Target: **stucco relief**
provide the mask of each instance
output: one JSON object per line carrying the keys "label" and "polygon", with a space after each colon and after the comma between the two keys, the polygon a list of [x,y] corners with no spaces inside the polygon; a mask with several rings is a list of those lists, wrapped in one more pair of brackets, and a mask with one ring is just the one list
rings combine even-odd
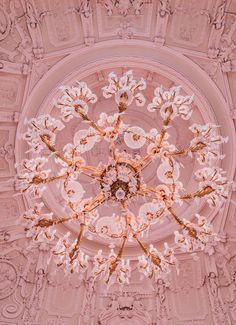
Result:
{"label": "stucco relief", "polygon": [[213,13],[209,12],[207,13],[209,20],[209,21],[212,26],[208,44],[208,56],[212,58],[216,58],[219,54],[219,50],[220,42],[224,29],[226,18],[226,10],[228,6],[228,4],[226,0],[221,0],[223,1],[217,0],[213,8]]}
{"label": "stucco relief", "polygon": [[39,311],[42,304],[43,294],[43,290],[45,286],[45,272],[44,268],[39,268],[35,273],[35,278],[33,284],[34,284],[31,296],[26,300],[26,304],[23,316],[23,320],[27,322],[28,321],[34,320],[35,317]]}
{"label": "stucco relief", "polygon": [[0,107],[11,107],[16,105],[18,99],[19,81],[19,80],[11,78],[7,78],[2,76],[0,78],[0,96],[1,98]]}
{"label": "stucco relief", "polygon": [[[63,271],[52,269],[53,265],[49,266],[45,272],[45,276],[46,286],[42,299],[41,312],[38,319],[43,323],[45,321],[45,317],[53,324],[57,324],[63,321],[74,324],[77,324],[76,320],[81,320],[81,315],[85,297],[86,296],[85,285],[86,280],[85,275],[71,274],[65,276]],[[60,298],[63,297],[63,300]]]}
{"label": "stucco relief", "polygon": [[220,245],[216,247],[215,258],[217,273],[212,272],[209,276],[211,279],[212,284],[211,293],[214,298],[213,302],[216,307],[214,313],[215,313],[219,323],[221,319],[225,320],[226,324],[231,321],[229,319],[229,314],[234,315],[235,309],[234,309],[236,298],[236,265],[235,244],[234,239],[228,236]]}
{"label": "stucco relief", "polygon": [[18,275],[16,270],[13,264],[6,260],[4,260],[0,259],[0,299],[4,299],[11,295],[15,290],[17,286],[18,282]]}
{"label": "stucco relief", "polygon": [[[28,63],[31,61],[34,54],[32,51],[32,40],[29,34],[27,27],[25,16],[25,12],[21,2],[19,0],[3,2],[2,12],[4,11],[7,15],[8,19],[5,23],[5,26],[10,26],[5,28],[9,28],[7,35],[2,39],[0,47],[0,58],[7,61],[13,62]],[[4,28],[4,23],[2,17],[2,31]]]}
{"label": "stucco relief", "polygon": [[229,73],[228,74],[228,79],[229,85],[231,96],[231,107],[233,110],[236,106],[236,92],[235,94],[234,90],[236,86],[236,72],[231,72]]}
{"label": "stucco relief", "polygon": [[179,269],[179,275],[175,273],[171,276],[170,281],[170,292],[169,296],[170,302],[170,308],[172,311],[172,317],[177,321],[190,321],[193,319],[196,321],[204,322],[205,321],[207,325],[209,321],[208,301],[205,295],[206,294],[206,290],[204,286],[205,280],[205,272],[203,268],[202,259],[195,260],[191,260],[186,257],[180,262]]}
{"label": "stucco relief", "polygon": [[16,197],[12,197],[12,193],[3,192],[2,194],[0,191],[0,200],[1,222],[2,222],[4,226],[9,225],[17,221],[20,211],[22,208],[22,202],[20,202],[20,199]]}
{"label": "stucco relief", "polygon": [[225,232],[227,232],[228,236],[233,236],[236,230],[236,221],[234,217],[236,212],[236,205],[234,204],[236,197],[236,193],[234,189],[232,192],[232,196],[230,198],[230,203],[231,203],[228,208],[228,216],[227,221],[225,225]]}
{"label": "stucco relief", "polygon": [[124,292],[116,293],[112,294],[108,297],[109,299],[107,306],[102,310],[100,312],[98,316],[98,325],[107,325],[111,323],[122,322],[122,320],[126,320],[134,323],[135,324],[139,324],[152,325],[152,318],[150,314],[145,307],[143,302],[142,295],[138,294],[138,292],[130,292],[122,291]]}
{"label": "stucco relief", "polygon": [[32,41],[32,48],[35,58],[41,59],[43,56],[44,51],[43,44],[41,29],[40,24],[42,20],[43,16],[43,14],[39,15],[38,14],[35,9],[34,4],[29,1],[25,0],[25,12],[27,28]]}
{"label": "stucco relief", "polygon": [[133,38],[134,32],[134,28],[132,28],[130,22],[128,21],[125,21],[121,22],[119,26],[120,26],[117,31],[117,36],[118,34],[119,38],[124,39],[129,39]]}
{"label": "stucco relief", "polygon": [[85,288],[84,295],[83,305],[82,307],[80,321],[81,321],[81,325],[87,325],[91,324],[91,321],[93,321],[95,316],[94,311],[95,313],[95,304],[96,286],[96,282],[95,282],[93,277],[89,277],[89,278],[84,280],[84,290]]}
{"label": "stucco relief", "polygon": [[[7,111],[7,115],[12,115],[12,121],[10,121],[10,118],[7,118],[7,122],[16,122],[19,116],[19,113],[23,99],[24,95],[24,90],[26,81],[26,77],[17,73],[15,70],[14,73],[10,73],[2,72],[0,70],[0,99],[1,97],[0,106],[0,116],[6,114],[5,112]],[[3,120],[2,120],[3,123],[5,121]],[[1,120],[1,116],[0,119]]]}
{"label": "stucco relief", "polygon": [[[32,301],[40,289],[38,285],[38,274],[34,275],[35,267],[35,262],[36,264],[38,254],[34,251],[31,250],[30,254],[26,254],[23,243],[19,241],[15,242],[13,241],[6,247],[2,246],[2,253],[5,254],[0,261],[0,268],[2,263],[7,263],[7,266],[3,265],[1,276],[5,278],[1,283],[2,287],[6,287],[7,296],[3,296],[0,306],[1,313],[0,320],[4,323],[13,318],[18,324],[23,324],[27,323],[25,316],[28,310],[29,301]],[[31,309],[33,316],[32,320],[34,320],[36,314],[32,307]],[[29,324],[34,324],[30,319]]]}
{"label": "stucco relief", "polygon": [[11,24],[8,14],[2,5],[0,5],[0,41],[4,39],[8,36],[9,32],[10,32]]}
{"label": "stucco relief", "polygon": [[14,112],[4,111],[0,111],[0,122],[12,122],[17,123],[19,119],[19,112]]}
{"label": "stucco relief", "polygon": [[225,21],[226,13],[227,0],[224,0],[216,6],[214,12],[213,16],[211,18],[211,23],[214,27],[217,30],[221,29],[224,25]]}
{"label": "stucco relief", "polygon": [[107,11],[107,14],[110,16],[114,14],[118,14],[122,16],[126,16],[130,14],[140,15],[141,13],[142,8],[145,2],[149,2],[148,1],[136,0],[115,0],[117,1],[109,0],[104,0],[99,2],[103,3],[103,4]]}
{"label": "stucco relief", "polygon": [[3,243],[4,243],[10,240],[11,236],[11,234],[7,231],[2,230],[1,232],[0,230],[0,244]]}
{"label": "stucco relief", "polygon": [[229,72],[235,70],[235,68],[233,65],[233,61],[236,57],[236,39],[235,35],[236,27],[236,17],[233,15],[227,15],[227,17],[226,21],[224,25],[223,24],[224,28],[219,44],[217,58],[218,61],[221,65],[223,73],[224,72]]}
{"label": "stucco relief", "polygon": [[152,22],[155,18],[153,15],[153,11],[155,6],[154,2],[149,0],[143,1],[133,1],[129,0],[115,1],[109,0],[105,1],[101,0],[97,0],[96,5],[97,22],[98,32],[98,36],[101,38],[113,37],[117,37],[125,39],[129,39],[135,37],[150,37],[151,31],[151,26]]}
{"label": "stucco relief", "polygon": [[15,128],[11,126],[11,127],[2,126],[1,128],[0,126],[0,177],[6,177],[14,174],[14,142]]}
{"label": "stucco relief", "polygon": [[31,69],[30,82],[29,88],[29,92],[31,92],[34,87],[41,79],[46,73],[49,70],[58,62],[65,56],[59,56],[57,57],[49,58],[45,58],[41,60],[37,61],[34,62]]}
{"label": "stucco relief", "polygon": [[171,318],[170,315],[170,310],[167,295],[167,290],[170,289],[170,284],[167,279],[163,279],[159,278],[154,282],[154,286],[156,297],[156,316],[158,320],[159,320],[161,325],[168,325]]}
{"label": "stucco relief", "polygon": [[227,309],[226,309],[222,298],[219,292],[219,287],[220,287],[219,283],[218,276],[214,271],[211,271],[208,276],[207,279],[208,286],[213,315],[213,317],[215,320],[216,324],[226,324],[226,325],[230,324],[230,322],[229,317],[227,313]]}
{"label": "stucco relief", "polygon": [[165,41],[166,34],[168,22],[170,18],[170,17],[173,13],[169,0],[159,0],[157,11],[157,15],[154,40],[157,44],[164,45]]}
{"label": "stucco relief", "polygon": [[206,38],[206,34],[210,33],[210,27],[208,27],[208,20],[207,16],[203,14],[204,10],[208,10],[213,2],[204,0],[198,1],[188,0],[180,1],[182,0],[177,0],[173,9],[172,8],[173,14],[171,17],[171,23],[168,29],[167,34],[167,42],[177,44],[182,47],[189,47],[194,48],[198,47],[198,50],[202,49],[203,52],[207,45]]}
{"label": "stucco relief", "polygon": [[42,29],[44,31],[43,36],[44,43],[48,52],[50,52],[58,48],[64,48],[64,47],[76,45],[83,42],[83,34],[81,22],[77,21],[77,7],[74,6],[72,1],[67,2],[58,0],[46,0],[42,2],[38,1],[37,0],[37,4],[43,8],[43,12],[47,13],[44,18]]}

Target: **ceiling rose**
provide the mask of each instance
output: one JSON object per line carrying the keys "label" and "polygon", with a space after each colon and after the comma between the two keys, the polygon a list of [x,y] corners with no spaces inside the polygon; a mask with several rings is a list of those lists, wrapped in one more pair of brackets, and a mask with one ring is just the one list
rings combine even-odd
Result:
{"label": "ceiling rose", "polygon": [[[18,166],[18,177],[22,194],[27,191],[39,199],[49,183],[58,182],[60,189],[60,194],[65,204],[68,214],[59,218],[54,217],[52,213],[47,213],[42,202],[37,203],[23,215],[27,237],[32,237],[35,241],[56,243],[52,249],[57,265],[64,268],[67,272],[76,272],[85,271],[88,267],[89,261],[93,260],[92,278],[103,277],[107,283],[118,282],[122,284],[128,283],[131,272],[131,263],[123,254],[127,241],[135,241],[143,254],[138,257],[137,264],[139,271],[148,277],[160,277],[169,272],[172,266],[178,266],[177,260],[174,254],[177,247],[184,252],[191,252],[204,249],[216,241],[217,237],[206,218],[196,213],[195,222],[191,222],[176,214],[175,205],[181,205],[186,201],[205,199],[212,208],[221,203],[227,196],[229,184],[224,176],[224,171],[216,165],[216,161],[223,158],[220,152],[220,145],[228,140],[218,134],[218,126],[210,123],[204,125],[194,124],[188,128],[192,134],[192,139],[186,148],[179,148],[171,143],[168,131],[174,119],[188,120],[192,113],[193,95],[181,95],[181,86],[175,86],[169,89],[156,87],[152,102],[147,105],[147,110],[152,113],[159,113],[163,122],[160,130],[153,128],[147,131],[139,126],[129,125],[124,118],[128,108],[133,102],[138,106],[145,106],[146,100],[142,92],[146,87],[145,79],[135,80],[132,71],[128,71],[119,78],[113,71],[108,76],[108,86],[103,87],[103,96],[107,98],[114,97],[117,107],[117,113],[110,115],[102,112],[96,122],[89,117],[90,106],[97,101],[97,97],[84,82],[79,82],[74,86],[63,86],[61,97],[57,99],[55,105],[61,114],[61,120],[48,115],[41,115],[26,121],[28,128],[23,137],[27,142],[32,153],[31,159],[24,159]],[[174,232],[175,245],[170,248],[166,242],[163,249],[158,249],[151,244],[148,248],[143,241],[153,224],[161,223],[168,214],[181,230]],[[106,237],[110,242],[120,240],[120,245],[116,253],[112,247],[109,254],[104,254],[100,249],[94,257],[87,256],[81,248],[81,240],[88,235]],[[195,178],[198,184],[195,190],[188,194],[179,178],[185,166],[178,161],[185,156],[190,156],[196,159],[201,166],[195,173]],[[60,152],[56,147],[56,135],[64,129],[67,122],[76,117],[85,122],[86,128],[78,131],[74,134],[73,143],[67,143]],[[96,162],[88,166],[83,154],[90,151],[102,141],[108,145],[110,154],[106,163]],[[80,227],[77,237],[73,242],[72,235],[68,232],[61,237],[57,232],[57,225],[71,222],[76,221]],[[89,198],[80,182],[81,175],[85,175],[97,185],[97,195]],[[144,172],[152,164],[156,165],[156,180],[154,186],[145,181]],[[118,149],[117,143],[120,137],[132,152]],[[53,160],[60,168],[58,173],[49,169],[49,160]],[[101,214],[100,207],[106,205],[109,211],[108,216]],[[145,154],[141,156],[134,151],[145,147]],[[132,203],[138,199],[139,206],[137,212],[133,207]],[[52,153],[48,156],[43,156],[45,149]]]}

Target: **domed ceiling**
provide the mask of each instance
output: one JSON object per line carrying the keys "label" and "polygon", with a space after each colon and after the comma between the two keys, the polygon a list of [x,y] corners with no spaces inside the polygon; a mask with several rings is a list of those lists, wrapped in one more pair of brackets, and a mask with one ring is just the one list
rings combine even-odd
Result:
{"label": "domed ceiling", "polygon": [[[200,324],[236,324],[235,294],[236,278],[235,240],[236,236],[235,209],[235,107],[236,61],[235,57],[236,41],[236,2],[224,0],[163,0],[157,1],[117,0],[49,0],[13,0],[8,2],[0,1],[0,212],[1,220],[0,241],[0,323],[5,324],[113,324]],[[188,120],[176,119],[169,130],[171,143],[180,149],[188,146],[191,136],[189,126],[194,123],[204,124],[209,122],[220,125],[219,134],[230,139],[219,148],[225,159],[216,163],[226,171],[227,177],[231,183],[229,196],[224,204],[211,210],[204,200],[198,204],[191,202],[176,207],[177,214],[190,221],[196,212],[205,215],[212,223],[221,240],[207,253],[198,253],[199,260],[195,261],[187,254],[180,254],[180,276],[174,272],[163,283],[139,278],[135,269],[132,274],[130,283],[121,290],[115,284],[104,292],[101,283],[90,284],[89,273],[65,277],[52,261],[47,265],[51,249],[46,245],[34,246],[26,236],[18,217],[38,200],[31,194],[20,194],[15,165],[25,158],[33,158],[21,136],[26,130],[25,120],[46,113],[58,118],[60,113],[54,102],[61,96],[60,85],[73,85],[83,80],[98,98],[97,102],[89,107],[89,117],[97,121],[101,111],[111,115],[118,111],[114,98],[104,99],[101,88],[107,85],[108,74],[113,71],[120,76],[131,69],[136,80],[142,77],[147,81],[147,88],[142,91],[147,101],[144,107],[138,107],[132,102],[123,118],[125,123],[138,126],[147,131],[153,128],[161,129],[161,116],[157,113],[151,113],[145,108],[152,100],[155,88],[163,85],[166,89],[180,84],[184,95],[194,95],[192,117]],[[161,245],[165,242],[173,243],[173,232],[178,228],[169,217],[165,216],[162,223],[155,223],[144,240],[145,244]],[[67,213],[59,185],[52,183],[42,195],[46,208],[59,218]],[[175,159],[183,165],[180,179],[188,193],[196,188],[195,171],[200,167],[192,156]],[[57,136],[56,147],[61,150],[67,143],[71,143],[77,131],[86,128],[86,124],[73,118]],[[108,145],[104,140],[83,155],[89,165],[107,164],[110,153]],[[94,254],[100,248],[106,251],[111,242],[105,237],[95,235],[84,239],[82,245],[86,253]],[[86,176],[81,176],[80,181],[88,197],[95,197],[101,189]],[[156,172],[160,162],[156,161],[143,172],[145,182],[153,186],[158,182]],[[59,233],[64,234],[69,230],[74,237],[79,231],[79,224],[74,221],[59,227]],[[143,147],[134,151],[127,147],[122,137],[115,142],[120,151],[141,155],[145,154]],[[129,241],[125,255],[135,260],[140,249],[134,242]],[[118,212],[118,206],[99,209],[100,218]],[[137,211],[142,203],[141,199],[131,202],[132,209]],[[59,167],[52,162],[50,168],[57,173]],[[107,307],[116,300],[118,309]],[[49,156],[50,152],[45,149],[42,154]],[[115,250],[119,245],[119,240],[115,240]]]}

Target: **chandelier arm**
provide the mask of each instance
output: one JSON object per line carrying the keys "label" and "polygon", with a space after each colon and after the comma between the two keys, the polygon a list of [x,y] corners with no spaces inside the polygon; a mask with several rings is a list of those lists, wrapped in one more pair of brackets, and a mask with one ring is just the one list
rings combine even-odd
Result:
{"label": "chandelier arm", "polygon": [[112,155],[112,158],[115,160],[117,160],[118,156],[117,158],[116,152],[116,148],[114,142],[115,141],[111,141],[110,143]]}
{"label": "chandelier arm", "polygon": [[193,226],[185,224],[175,213],[171,207],[167,207],[167,209],[169,212],[171,216],[172,216],[182,229],[184,229],[188,231],[188,235],[196,240],[201,241],[204,245],[204,243],[198,236],[198,231]]}
{"label": "chandelier arm", "polygon": [[157,147],[159,147],[157,148],[161,147],[165,136],[167,132],[166,129],[166,125],[167,127],[170,121],[169,120],[167,124],[165,124],[165,121],[163,122],[165,126],[164,127],[163,126],[161,130],[159,142]]}
{"label": "chandelier arm", "polygon": [[190,152],[195,153],[207,147],[207,144],[202,143],[204,142],[199,141],[198,143],[192,146],[190,146],[187,148],[186,148],[172,152],[168,153],[165,153],[165,156],[172,156],[170,157],[177,156],[186,155]]}
{"label": "chandelier arm", "polygon": [[169,207],[168,210],[172,216],[181,227],[182,228],[188,231],[188,235],[196,240],[200,241],[203,245],[206,245],[206,242],[200,238],[199,239],[198,233],[203,234],[209,235],[212,232],[204,230],[206,231],[199,229],[201,230],[196,229],[196,227],[202,227],[193,223],[188,224],[190,225],[184,223],[175,213],[171,207]]}
{"label": "chandelier arm", "polygon": [[[55,153],[55,155],[63,161],[70,167],[74,165],[74,162],[68,159],[60,152],[53,146],[42,136],[41,137],[42,141],[43,141],[51,152]],[[99,169],[89,165],[83,166],[82,165],[78,167],[75,168],[88,171],[95,173],[94,177],[95,176],[99,176],[101,174],[97,172],[99,171]]]}
{"label": "chandelier arm", "polygon": [[120,125],[122,121],[122,118],[120,113],[119,115],[116,122],[114,127],[116,132],[117,131],[118,131]]}
{"label": "chandelier arm", "polygon": [[46,139],[47,138],[41,135],[40,137],[41,139],[51,152],[55,153],[55,155],[63,161],[69,166],[73,165],[73,162],[69,160],[60,152],[52,145],[51,146],[50,142]]}
{"label": "chandelier arm", "polygon": [[[105,202],[106,199],[104,193],[100,192],[94,199],[87,204],[86,203],[85,212],[90,212],[94,210],[96,208],[101,204]],[[96,204],[95,205],[95,206],[92,205]]]}
{"label": "chandelier arm", "polygon": [[83,171],[81,171],[81,175],[82,174],[89,177],[93,179],[97,177],[97,176],[93,174],[89,174]]}
{"label": "chandelier arm", "polygon": [[168,124],[165,124],[165,120],[164,123],[164,127],[162,127],[160,135],[160,138],[158,143],[154,149],[148,154],[141,158],[138,162],[134,164],[134,168],[135,168],[139,171],[143,170],[152,160],[153,156],[159,153],[162,146],[163,141],[167,131],[166,132],[166,127],[169,123],[170,121],[169,119],[166,123]]}
{"label": "chandelier arm", "polygon": [[151,199],[157,199],[157,196],[156,195],[152,195],[155,193],[148,192],[144,190],[140,189],[142,190],[140,190],[136,193],[141,196],[150,198]]}
{"label": "chandelier arm", "polygon": [[215,191],[212,187],[208,185],[209,186],[206,186],[199,190],[195,192],[187,194],[180,196],[180,199],[183,200],[193,199],[199,197],[197,198],[201,198]]}
{"label": "chandelier arm", "polygon": [[[78,212],[75,210],[74,210],[73,206],[69,205],[70,207],[74,212],[71,216],[62,218],[55,220],[46,219],[46,218],[39,220],[39,221],[35,226],[35,227],[48,228],[48,227],[56,225],[65,223],[72,220],[77,220],[81,217],[87,212],[87,213],[92,211],[98,207],[98,206],[104,202],[102,199],[106,199],[104,198],[105,197],[101,198],[101,194],[103,195],[101,192],[98,196],[91,201],[89,206],[84,209],[83,211],[79,212]],[[97,203],[97,205],[93,206],[94,203]]]}
{"label": "chandelier arm", "polygon": [[[140,137],[144,138],[149,141],[153,143],[155,143],[155,141],[147,136],[139,134]],[[124,133],[130,133],[135,135],[136,133],[130,130],[128,129],[130,128],[128,128],[124,130]]]}
{"label": "chandelier arm", "polygon": [[114,261],[113,260],[109,267],[109,275],[107,281],[106,279],[106,283],[108,283],[112,275],[115,271],[122,257],[125,246],[128,236],[127,234],[123,236],[123,240],[122,244]]}
{"label": "chandelier arm", "polygon": [[107,236],[110,237],[112,239],[116,239],[123,238],[126,233],[127,232],[122,232],[119,234],[112,234]]}
{"label": "chandelier arm", "polygon": [[166,201],[165,199],[164,201],[166,206],[166,210],[167,209],[169,213],[174,219],[178,224],[180,226],[184,228],[185,228],[185,225],[183,221],[175,214],[174,210],[170,207]]}
{"label": "chandelier arm", "polygon": [[[72,203],[70,201],[68,205],[71,209],[78,217],[74,219],[78,219],[81,215],[82,216],[84,217],[84,221],[85,223],[85,214],[88,213],[92,212],[95,209],[101,204],[104,202],[105,198],[102,198],[101,195],[103,193],[101,193],[96,197],[90,202],[89,201],[89,205],[80,212],[77,212]],[[91,226],[89,230],[93,233],[97,233],[96,230],[92,230]],[[98,203],[94,206],[93,205],[94,203]]]}
{"label": "chandelier arm", "polygon": [[148,250],[140,240],[138,239],[137,234],[135,234],[134,232],[133,237],[138,243],[141,248],[145,254],[146,255],[149,257],[149,251]]}
{"label": "chandelier arm", "polygon": [[68,173],[65,173],[65,174],[57,176],[49,177],[45,179],[43,179],[39,177],[35,176],[29,184],[31,185],[35,184],[36,185],[43,183],[44,184],[54,182],[54,181],[66,178],[69,176]]}
{"label": "chandelier arm", "polygon": [[[153,198],[151,195],[152,194],[156,194],[154,198],[160,199],[160,200],[165,201],[166,197],[161,194],[159,190],[158,192],[155,188],[149,187],[142,187],[141,185],[140,189],[141,190],[137,193],[143,196],[148,195],[150,195],[150,197]],[[173,196],[175,192],[175,187],[176,187],[174,182],[170,185],[172,185],[173,191],[171,193],[171,200],[175,201]],[[141,192],[143,191],[144,193]]]}
{"label": "chandelier arm", "polygon": [[[123,232],[119,233],[121,234],[106,234],[106,236],[112,239],[118,239],[124,237],[125,233]],[[94,226],[90,224],[89,226],[88,224],[88,230],[93,234],[95,234],[99,235],[99,232],[97,232],[95,227]]]}
{"label": "chandelier arm", "polygon": [[[118,158],[116,154],[116,150],[114,142],[114,140],[110,139],[110,143],[112,155],[112,158],[115,160],[119,159]],[[114,133],[117,133],[120,125],[122,121],[121,114],[119,114],[119,115],[114,126]]]}
{"label": "chandelier arm", "polygon": [[[54,226],[60,224],[62,224],[72,220],[76,220],[79,219],[82,214],[83,213],[74,213],[74,214],[68,217],[65,217],[57,219],[51,220],[53,219],[48,219],[44,218],[38,221],[38,223],[33,227],[49,228],[47,227]],[[26,218],[24,219],[28,219],[30,218]]]}
{"label": "chandelier arm", "polygon": [[130,221],[131,221],[129,217],[128,219],[128,215],[125,216],[126,224],[129,227],[130,231],[133,235],[136,234],[136,235],[143,232],[144,231],[151,225],[147,223],[143,223],[139,229],[138,230],[134,230],[132,226]]}
{"label": "chandelier arm", "polygon": [[161,194],[160,193],[160,192],[155,189],[151,187],[147,187],[147,186],[142,187],[142,184],[140,187],[140,192],[138,192],[142,195],[144,194],[142,193],[143,191],[145,196],[145,194],[149,194],[153,193],[156,194],[159,199],[163,199]]}
{"label": "chandelier arm", "polygon": [[149,165],[152,161],[152,158],[155,154],[152,152],[148,154],[143,157],[137,162],[133,164],[135,169],[139,172]]}
{"label": "chandelier arm", "polygon": [[[74,165],[74,162],[70,160],[69,160],[60,152],[52,145],[42,136],[41,137],[42,141],[43,141],[51,152],[55,153],[55,155],[63,161],[70,167]],[[77,167],[77,169],[86,170],[95,173],[95,175],[93,176],[99,176],[100,174],[100,173],[97,175],[99,169],[88,165],[84,166],[80,165],[82,166]]]}
{"label": "chandelier arm", "polygon": [[[95,173],[90,176],[92,177],[99,177],[101,173],[100,174],[100,169],[90,165],[89,165],[82,166],[84,165],[77,167],[83,171],[87,171],[93,173]],[[87,173],[86,175],[88,176]]]}
{"label": "chandelier arm", "polygon": [[136,234],[133,234],[133,238],[135,238],[135,239],[138,243],[142,250],[145,254],[147,257],[151,259],[152,263],[161,269],[162,269],[161,266],[161,261],[160,257],[152,253],[150,253],[150,252],[146,246],[140,241]]}
{"label": "chandelier arm", "polygon": [[70,264],[73,264],[74,260],[77,258],[78,254],[78,253],[80,246],[83,236],[85,225],[86,224],[82,223],[80,225],[80,231],[77,239],[76,244],[72,251],[69,254],[70,260]]}
{"label": "chandelier arm", "polygon": [[[84,121],[88,122],[89,125],[97,131],[103,136],[106,134],[103,130],[98,127],[96,123],[87,116],[87,114],[83,113],[84,112],[80,110],[80,105],[75,105],[75,107],[74,107],[77,113],[79,113],[79,114]],[[82,96],[82,100],[88,103],[90,100],[85,97],[87,96]],[[67,95],[73,100],[75,100],[75,98],[66,90]]]}
{"label": "chandelier arm", "polygon": [[85,121],[94,129],[102,136],[105,136],[106,134],[107,133],[100,128],[98,126],[94,121],[89,118],[87,114],[85,114],[81,111],[79,111],[79,113],[82,119]]}
{"label": "chandelier arm", "polygon": [[[134,230],[131,224],[131,219],[127,213],[125,216],[126,225],[129,227],[131,233],[136,235],[143,232],[144,231],[150,227],[150,223],[144,223],[137,229],[139,230]],[[128,208],[127,207],[127,212],[130,212]],[[165,211],[163,210],[161,214]],[[161,215],[157,216],[160,217],[160,216]]]}
{"label": "chandelier arm", "polygon": [[150,224],[146,223],[142,225],[139,229],[140,230],[136,230],[135,233],[138,234],[142,233],[144,231],[150,227]]}
{"label": "chandelier arm", "polygon": [[190,148],[192,147],[188,147],[188,148],[183,149],[172,152],[167,152],[163,155],[166,157],[182,156],[183,156],[187,155],[190,150],[191,152]]}

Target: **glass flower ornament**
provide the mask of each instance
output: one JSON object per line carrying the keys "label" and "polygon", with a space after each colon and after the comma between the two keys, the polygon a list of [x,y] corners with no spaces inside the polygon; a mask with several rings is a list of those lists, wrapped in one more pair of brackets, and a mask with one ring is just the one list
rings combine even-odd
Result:
{"label": "glass flower ornament", "polygon": [[132,70],[129,70],[120,78],[113,72],[110,73],[108,77],[109,84],[110,85],[103,87],[103,94],[105,98],[109,98],[115,95],[115,100],[118,105],[119,112],[124,112],[131,103],[132,103],[134,99],[137,106],[143,106],[145,103],[145,98],[143,94],[137,91],[146,89],[146,81],[142,78],[138,81],[134,80]]}
{"label": "glass flower ornament", "polygon": [[49,175],[51,171],[50,169],[44,169],[44,165],[47,164],[48,160],[46,157],[37,157],[33,159],[25,159],[19,164],[15,166],[19,168],[18,175],[18,186],[21,191],[24,192],[28,191],[29,192],[36,198],[37,197],[41,197],[42,193],[46,188],[45,185],[48,179],[49,179]]}
{"label": "glass flower ornament", "polygon": [[228,141],[228,137],[223,137],[218,134],[216,130],[219,126],[215,125],[211,123],[207,123],[206,125],[193,124],[189,129],[194,133],[194,137],[190,143],[190,149],[189,153],[197,152],[197,159],[200,164],[204,164],[206,163],[211,164],[215,160],[219,159],[223,159],[225,157],[220,152],[220,145]]}
{"label": "glass flower ornament", "polygon": [[86,83],[82,82],[77,82],[77,86],[63,86],[59,88],[63,91],[63,95],[57,100],[56,105],[60,110],[61,108],[62,116],[63,120],[67,122],[73,118],[74,117],[82,117],[88,113],[88,103],[92,104],[96,102],[97,100],[97,96],[88,88]]}
{"label": "glass flower ornament", "polygon": [[154,92],[155,96],[153,99],[152,103],[148,105],[147,109],[152,112],[158,109],[160,110],[160,114],[163,119],[167,122],[170,118],[172,120],[178,116],[185,120],[189,119],[192,113],[192,109],[191,105],[193,101],[193,96],[186,96],[180,95],[180,86],[175,86],[166,91],[162,86],[156,88]]}
{"label": "glass flower ornament", "polygon": [[40,153],[43,149],[47,147],[46,143],[51,143],[49,144],[53,145],[55,144],[56,134],[57,132],[62,130],[64,128],[64,124],[61,121],[54,118],[49,115],[42,115],[35,118],[33,118],[29,120],[25,120],[25,124],[28,124],[28,130],[23,135],[23,139],[27,141],[27,142],[30,147],[29,152]]}

